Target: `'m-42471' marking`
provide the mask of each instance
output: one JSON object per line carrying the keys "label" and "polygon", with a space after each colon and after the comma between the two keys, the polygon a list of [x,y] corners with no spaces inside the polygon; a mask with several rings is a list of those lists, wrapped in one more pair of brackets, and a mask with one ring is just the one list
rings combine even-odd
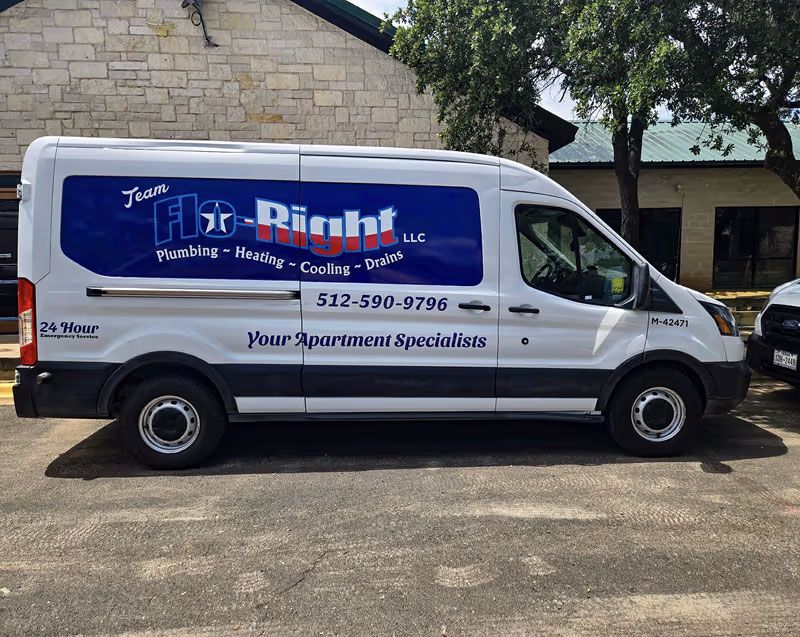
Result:
{"label": "'m-42471' marking", "polygon": [[404,310],[425,311],[443,311],[447,309],[448,301],[447,297],[413,296],[396,297],[392,295],[370,294],[362,294],[358,298],[346,293],[320,293],[315,304],[320,307],[375,309],[381,308],[388,309],[396,308]]}
{"label": "'m-42471' marking", "polygon": [[690,322],[686,319],[667,318],[651,317],[651,325],[667,326],[672,327],[688,327]]}

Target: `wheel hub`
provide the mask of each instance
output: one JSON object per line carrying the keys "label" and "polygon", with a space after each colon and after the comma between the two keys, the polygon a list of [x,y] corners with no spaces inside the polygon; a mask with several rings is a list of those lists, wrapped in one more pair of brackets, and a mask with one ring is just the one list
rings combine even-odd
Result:
{"label": "wheel hub", "polygon": [[663,387],[655,387],[642,392],[634,401],[631,411],[631,420],[635,431],[644,439],[657,442],[664,441],[672,438],[680,432],[686,420],[686,408],[682,398],[674,390]]}
{"label": "wheel hub", "polygon": [[163,409],[154,413],[152,419],[152,430],[158,437],[165,441],[174,442],[178,440],[185,432],[189,424],[183,413],[177,409],[170,408],[168,409]]}
{"label": "wheel hub", "polygon": [[160,453],[177,453],[190,447],[196,441],[200,428],[200,421],[197,411],[191,403],[177,396],[162,396],[151,401],[142,409],[139,421],[139,432],[144,442],[150,447]]}
{"label": "wheel hub", "polygon": [[642,413],[643,419],[648,426],[652,429],[659,430],[663,430],[671,423],[674,416],[674,410],[671,404],[665,400],[658,398],[646,403]]}

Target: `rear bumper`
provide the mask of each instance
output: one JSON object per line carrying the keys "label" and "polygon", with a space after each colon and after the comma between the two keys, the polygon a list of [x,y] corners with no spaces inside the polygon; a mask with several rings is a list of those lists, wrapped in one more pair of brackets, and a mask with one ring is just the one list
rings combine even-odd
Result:
{"label": "rear bumper", "polygon": [[98,411],[98,400],[102,387],[118,365],[102,363],[53,363],[41,362],[31,366],[18,366],[16,369],[18,377],[13,389],[14,402],[17,416],[22,418],[45,417],[78,418],[96,418],[105,416]]}
{"label": "rear bumper", "polygon": [[713,415],[725,413],[737,407],[746,397],[751,378],[751,372],[746,360],[736,362],[710,363],[705,365],[712,378],[715,390],[707,396],[705,415]]}
{"label": "rear bumper", "polygon": [[747,362],[752,369],[766,376],[792,384],[796,385],[800,384],[800,371],[794,371],[776,366],[772,363],[773,357],[774,347],[765,341],[763,337],[752,333],[747,342]]}

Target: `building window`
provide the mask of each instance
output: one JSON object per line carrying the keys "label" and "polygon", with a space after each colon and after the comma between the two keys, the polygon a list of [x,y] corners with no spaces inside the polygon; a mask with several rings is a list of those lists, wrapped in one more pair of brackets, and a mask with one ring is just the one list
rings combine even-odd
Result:
{"label": "building window", "polygon": [[[639,251],[657,270],[672,280],[677,281],[679,276],[681,229],[681,208],[640,208],[640,242]],[[619,233],[621,226],[621,210],[617,209],[600,209],[596,211],[599,217]]]}
{"label": "building window", "polygon": [[796,263],[798,220],[798,207],[720,207],[716,209],[715,230],[713,284],[714,288],[753,288],[770,289],[795,277]]}
{"label": "building window", "polygon": [[18,213],[19,203],[16,197],[16,185],[20,179],[19,173],[0,173],[0,333],[4,333],[16,331],[17,309],[17,236]]}

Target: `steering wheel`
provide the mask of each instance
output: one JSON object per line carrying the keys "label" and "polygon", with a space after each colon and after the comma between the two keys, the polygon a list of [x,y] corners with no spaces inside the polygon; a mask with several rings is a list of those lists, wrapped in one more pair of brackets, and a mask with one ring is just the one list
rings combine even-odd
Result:
{"label": "steering wheel", "polygon": [[552,261],[546,261],[535,273],[532,278],[532,281],[537,281],[542,273],[546,272],[546,276],[543,278],[551,279],[555,273],[556,268]]}

